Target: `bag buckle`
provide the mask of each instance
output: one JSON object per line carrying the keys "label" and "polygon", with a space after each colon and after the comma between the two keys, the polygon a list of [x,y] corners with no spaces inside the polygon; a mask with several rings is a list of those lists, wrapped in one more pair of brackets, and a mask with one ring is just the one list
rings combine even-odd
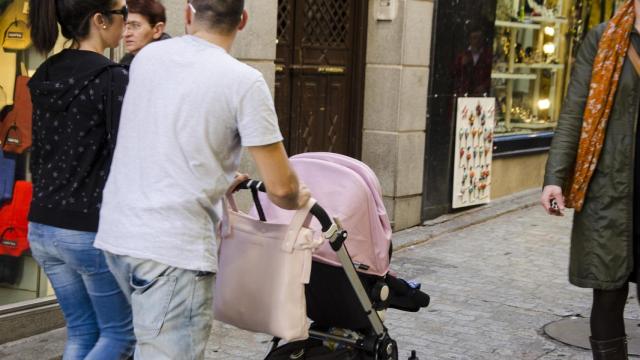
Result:
{"label": "bag buckle", "polygon": [[20,145],[21,142],[19,138],[12,137],[8,137],[5,143],[5,145]]}

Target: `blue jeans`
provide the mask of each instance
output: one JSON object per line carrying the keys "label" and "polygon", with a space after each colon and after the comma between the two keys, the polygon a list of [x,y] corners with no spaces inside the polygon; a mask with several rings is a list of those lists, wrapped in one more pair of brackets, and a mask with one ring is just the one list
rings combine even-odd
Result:
{"label": "blue jeans", "polygon": [[112,254],[105,251],[105,255],[110,268],[131,303],[133,312],[134,329],[137,340],[134,358],[142,360],[170,360],[174,359],[187,360],[203,359],[205,348],[212,328],[212,309],[214,278],[213,273],[200,272],[173,267],[153,261]]}
{"label": "blue jeans", "polygon": [[133,352],[135,341],[133,330],[131,309],[129,304],[108,267],[102,251],[93,247],[95,233],[70,230],[29,222],[29,240],[33,256],[46,273],[53,287],[67,323],[67,338],[63,359],[67,360],[84,359],[102,359],[106,360],[127,359]]}

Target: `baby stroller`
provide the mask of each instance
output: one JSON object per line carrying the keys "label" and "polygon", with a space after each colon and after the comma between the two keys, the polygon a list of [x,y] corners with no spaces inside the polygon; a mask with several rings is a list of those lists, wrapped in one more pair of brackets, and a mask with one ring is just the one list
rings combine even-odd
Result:
{"label": "baby stroller", "polygon": [[[342,155],[330,153],[306,153],[290,158],[291,164],[296,171],[301,181],[307,185],[318,202],[310,211],[315,218],[310,227],[317,231],[317,236],[324,236],[328,241],[314,253],[310,281],[305,290],[308,317],[313,321],[307,340],[294,342],[279,346],[279,339],[274,338],[271,348],[265,360],[296,359],[317,359],[372,360],[399,359],[397,344],[390,336],[380,317],[387,308],[416,312],[429,305],[429,296],[420,290],[420,285],[402,280],[390,272],[390,260],[392,253],[390,223],[383,204],[380,184],[372,170],[362,162]],[[272,204],[264,193],[264,185],[257,181],[246,181],[239,188],[251,189],[255,205],[251,212],[262,220],[278,223],[290,223],[291,213]],[[413,352],[411,359],[418,359]],[[328,214],[335,216],[333,220]]]}

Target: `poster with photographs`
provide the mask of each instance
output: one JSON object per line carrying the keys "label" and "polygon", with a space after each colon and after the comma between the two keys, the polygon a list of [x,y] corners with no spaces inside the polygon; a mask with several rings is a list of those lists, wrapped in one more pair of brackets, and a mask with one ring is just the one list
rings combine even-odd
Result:
{"label": "poster with photographs", "polygon": [[453,196],[453,208],[458,208],[487,203],[490,201],[490,195],[492,175],[491,171],[495,121],[495,98],[458,98],[456,118],[455,149]]}

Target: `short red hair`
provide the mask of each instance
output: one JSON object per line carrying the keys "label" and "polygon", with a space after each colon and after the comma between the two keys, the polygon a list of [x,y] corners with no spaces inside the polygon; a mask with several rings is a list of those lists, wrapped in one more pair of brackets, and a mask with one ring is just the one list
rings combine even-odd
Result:
{"label": "short red hair", "polygon": [[155,26],[157,23],[161,22],[166,23],[166,11],[164,5],[160,1],[156,0],[127,0],[127,5],[130,13],[134,13],[139,14],[145,17],[151,26]]}

